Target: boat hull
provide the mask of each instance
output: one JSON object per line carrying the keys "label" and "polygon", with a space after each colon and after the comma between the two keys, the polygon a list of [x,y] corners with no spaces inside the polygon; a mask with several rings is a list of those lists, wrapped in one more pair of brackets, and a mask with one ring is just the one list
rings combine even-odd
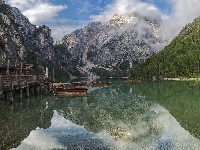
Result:
{"label": "boat hull", "polygon": [[56,91],[55,96],[59,96],[63,97],[68,96],[66,97],[70,96],[74,97],[83,96],[87,96],[87,93],[88,89],[86,88],[56,88]]}
{"label": "boat hull", "polygon": [[69,84],[76,86],[87,86],[88,83],[86,82],[72,82]]}
{"label": "boat hull", "polygon": [[79,93],[65,92],[58,92],[60,93],[56,93],[55,96],[58,97],[86,97],[87,95],[87,93]]}
{"label": "boat hull", "polygon": [[110,82],[104,82],[99,81],[95,82],[91,82],[91,86],[97,86],[110,85],[112,83]]}

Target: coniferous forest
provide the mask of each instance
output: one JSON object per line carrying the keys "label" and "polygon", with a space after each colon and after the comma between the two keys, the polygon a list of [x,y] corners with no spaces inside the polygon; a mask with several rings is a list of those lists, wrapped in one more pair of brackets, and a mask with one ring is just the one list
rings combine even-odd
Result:
{"label": "coniferous forest", "polygon": [[188,78],[193,77],[197,77],[199,76],[200,66],[200,18],[196,18],[194,21],[184,27],[178,35],[171,42],[168,46],[167,46],[161,51],[151,57],[140,63],[136,65],[132,68],[129,71],[129,76],[133,78],[150,79],[152,79],[152,77],[156,78],[171,77],[186,77]]}

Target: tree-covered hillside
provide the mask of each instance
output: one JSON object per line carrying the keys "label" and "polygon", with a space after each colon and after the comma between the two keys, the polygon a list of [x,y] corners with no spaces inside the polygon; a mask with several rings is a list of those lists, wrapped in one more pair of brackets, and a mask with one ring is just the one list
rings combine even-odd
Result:
{"label": "tree-covered hillside", "polygon": [[167,46],[161,51],[153,56],[138,64],[129,70],[129,76],[135,78],[141,78],[152,79],[152,77],[157,77],[155,78],[164,77],[195,77],[199,75],[200,69],[200,17],[198,17],[192,22],[184,27],[175,39]]}

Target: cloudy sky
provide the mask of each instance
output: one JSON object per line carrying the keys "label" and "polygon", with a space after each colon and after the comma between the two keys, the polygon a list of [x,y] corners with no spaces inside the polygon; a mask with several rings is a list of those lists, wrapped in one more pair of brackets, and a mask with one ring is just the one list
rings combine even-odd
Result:
{"label": "cloudy sky", "polygon": [[143,14],[161,18],[171,36],[175,36],[184,26],[200,15],[200,0],[94,0],[85,0],[87,1],[79,0],[5,0],[8,5],[19,8],[24,15],[29,18],[30,22],[38,26],[44,24],[48,26],[52,29],[52,36],[54,39],[54,41],[62,39],[63,36],[79,28],[83,27],[88,23],[94,21],[99,21],[103,23],[107,21],[116,13],[120,14],[122,13],[139,12]]}

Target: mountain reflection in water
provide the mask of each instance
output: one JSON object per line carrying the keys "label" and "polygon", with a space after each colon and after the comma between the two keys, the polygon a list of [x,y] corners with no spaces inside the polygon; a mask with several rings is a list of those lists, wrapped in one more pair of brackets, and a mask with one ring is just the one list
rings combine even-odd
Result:
{"label": "mountain reflection in water", "polygon": [[133,89],[130,85],[122,83],[123,84],[114,84],[110,86],[95,90],[89,93],[88,97],[80,98],[71,98],[53,99],[52,107],[55,111],[51,120],[51,126],[46,129],[38,128],[35,130],[31,131],[30,135],[24,140],[21,143],[16,149],[60,149],[68,149],[72,150],[81,149],[91,150],[95,149],[124,150],[175,150],[179,149],[194,150],[200,149],[200,141],[192,136],[189,132],[182,128],[172,115],[164,108],[158,104],[149,100],[146,96],[140,94]]}

